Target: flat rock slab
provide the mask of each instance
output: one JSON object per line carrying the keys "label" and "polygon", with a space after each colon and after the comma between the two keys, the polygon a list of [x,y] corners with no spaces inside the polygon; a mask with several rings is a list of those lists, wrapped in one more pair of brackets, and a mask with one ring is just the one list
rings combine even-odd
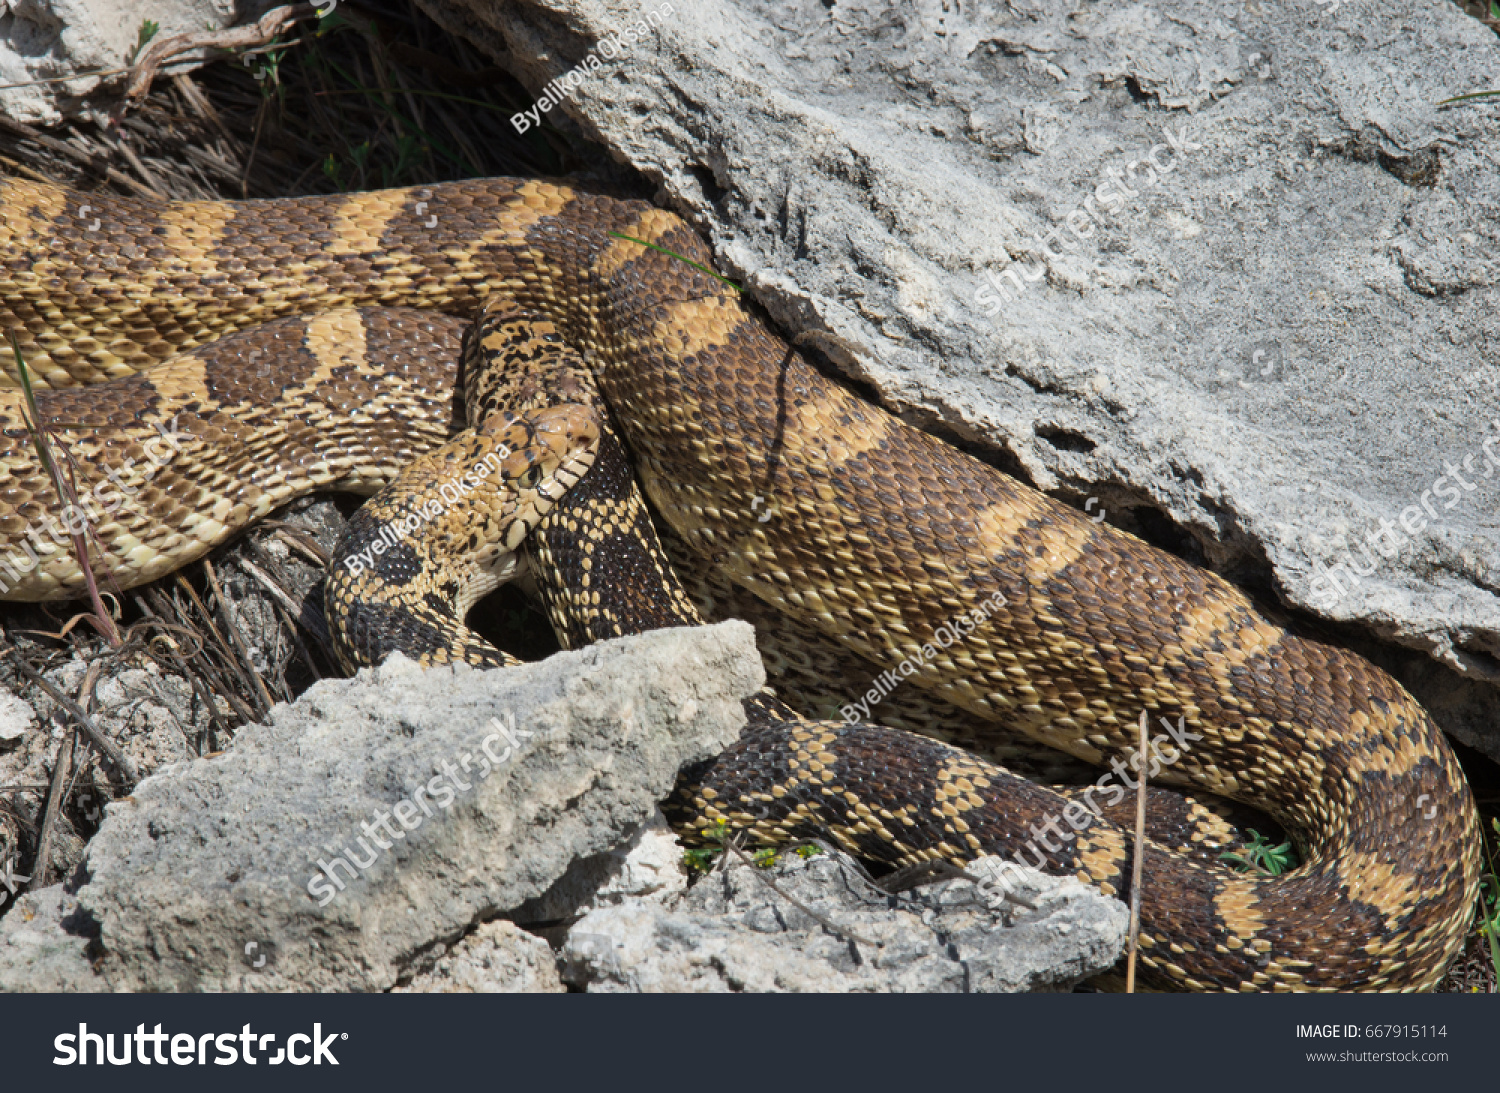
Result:
{"label": "flat rock slab", "polygon": [[1070,990],[1079,980],[1112,968],[1123,950],[1128,919],[1126,907],[1077,881],[1021,870],[1009,891],[1024,903],[994,900],[970,880],[945,881],[892,896],[875,889],[848,856],[835,852],[802,859],[794,853],[781,854],[774,869],[762,869],[735,859],[670,903],[631,900],[592,911],[571,928],[564,949],[564,979],[591,992],[987,993]]}
{"label": "flat rock slab", "polygon": [[[732,621],[712,627],[659,631],[554,656],[538,664],[486,672],[463,667],[425,671],[399,657],[352,680],[320,682],[294,704],[276,706],[267,724],[247,726],[224,755],[165,768],[139,785],[130,799],[110,805],[88,853],[73,919],[77,957],[87,949],[101,981],[116,990],[385,990],[416,969],[420,955],[547,890],[575,859],[608,851],[649,818],[683,766],[716,754],[736,738],[745,721],[741,701],[765,682],[750,626]],[[41,930],[36,938],[0,945],[0,985],[27,990],[25,970],[3,967],[6,958],[37,952],[59,967],[58,938]],[[76,924],[81,918],[96,935],[91,945]]]}
{"label": "flat rock slab", "polygon": [[1044,488],[1209,565],[1270,598],[1393,644],[1384,660],[1454,735],[1500,759],[1495,687],[1500,680],[1500,331],[1493,287],[1500,269],[1500,127],[1493,104],[1436,105],[1447,97],[1496,85],[1497,36],[1447,1],[1226,6],[1207,0],[947,4],[938,0],[418,0],[423,8],[509,65],[540,99],[516,127],[574,126],[663,187],[661,198],[705,232],[723,265],[790,335],[803,334],[912,421],[938,424]]}

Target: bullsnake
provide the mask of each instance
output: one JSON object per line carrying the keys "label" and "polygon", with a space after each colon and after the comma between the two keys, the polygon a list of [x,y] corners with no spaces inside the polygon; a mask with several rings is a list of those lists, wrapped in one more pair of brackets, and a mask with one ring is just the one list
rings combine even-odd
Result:
{"label": "bullsnake", "polygon": [[[807,364],[715,278],[642,240],[708,268],[707,247],[678,217],[650,206],[538,180],[490,179],[374,193],[239,203],[152,203],[9,179],[3,185],[4,310],[32,369],[53,388],[124,377],[181,353],[175,362],[110,387],[44,395],[43,415],[70,431],[84,491],[132,457],[130,504],[103,514],[98,565],[125,586],[174,570],[297,492],[335,485],[370,490],[451,431],[455,409],[419,364],[447,326],[401,309],[414,307],[506,325],[524,320],[579,353],[602,394],[647,496],[688,557],[773,608],[959,707],[1097,765],[1131,757],[1138,713],[1178,724],[1193,742],[1159,777],[1263,808],[1297,838],[1304,864],[1285,878],[1253,877],[1147,846],[1142,961],[1160,983],[1195,989],[1431,989],[1462,942],[1478,892],[1480,832],[1470,792],[1441,731],[1399,684],[1351,652],[1287,632],[1224,580],[1077,513],[860,400]],[[683,798],[702,820],[743,819],[773,836],[829,819],[849,843],[877,847],[888,860],[969,859],[992,837],[1015,839],[1070,800],[938,743],[867,727],[816,725],[778,740],[750,733]],[[11,400],[0,405],[0,550],[5,558],[58,507]],[[1119,828],[1089,813],[1048,863],[1122,895],[1132,848]],[[82,583],[64,549],[48,555],[4,594],[17,599],[66,598]],[[267,346],[271,328],[304,366],[293,383],[267,384],[245,345]],[[143,457],[158,425],[187,440],[162,465]],[[403,326],[418,342],[417,365],[388,359]],[[968,630],[957,643],[938,636],[960,618]],[[207,343],[246,330],[224,355]],[[568,495],[547,520],[567,521]],[[780,802],[791,818],[764,818]]]}

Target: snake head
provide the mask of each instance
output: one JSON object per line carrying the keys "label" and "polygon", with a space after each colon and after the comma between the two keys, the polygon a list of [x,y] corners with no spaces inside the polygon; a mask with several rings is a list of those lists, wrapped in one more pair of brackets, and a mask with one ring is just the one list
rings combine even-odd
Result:
{"label": "snake head", "polygon": [[[520,412],[502,411],[488,415],[477,431],[493,440],[501,456],[500,475],[502,480],[517,489],[538,491],[549,508],[580,480],[592,465],[600,439],[600,424],[594,409],[581,404],[564,404],[558,406]],[[515,550],[529,530],[525,522],[518,521],[507,538],[507,546]]]}
{"label": "snake head", "polygon": [[565,468],[576,472],[558,492],[557,497],[590,467],[599,442],[600,426],[596,414],[590,407],[579,404],[565,404],[559,406],[521,412],[503,411],[489,415],[479,427],[479,433],[493,441],[501,456],[500,474],[505,481],[526,489],[533,489]]}

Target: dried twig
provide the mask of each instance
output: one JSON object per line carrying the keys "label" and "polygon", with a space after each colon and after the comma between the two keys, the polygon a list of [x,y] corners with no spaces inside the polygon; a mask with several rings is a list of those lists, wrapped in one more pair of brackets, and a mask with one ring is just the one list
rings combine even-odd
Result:
{"label": "dried twig", "polygon": [[[136,595],[135,601],[145,615],[163,630],[177,630],[195,643],[195,648],[184,656],[178,649],[176,641],[167,633],[163,633],[164,645],[177,673],[189,682],[199,703],[209,714],[208,743],[212,749],[218,746],[216,733],[220,731],[232,738],[232,731],[214,700],[215,694],[220,695],[243,722],[255,720],[222,680],[217,688],[204,680],[203,673],[193,669],[195,662],[204,665],[210,675],[217,675],[210,660],[206,655],[204,639],[185,617],[176,603],[159,588],[153,586]],[[184,622],[180,625],[170,622],[168,617],[174,613]]]}
{"label": "dried twig", "polygon": [[[53,773],[41,819],[34,865],[28,884],[28,891],[36,891],[49,885],[52,878],[52,833],[66,793],[64,782],[71,788],[72,776],[76,776],[75,763],[77,732],[75,728],[69,730],[60,742],[55,756]],[[90,664],[79,686],[78,699],[80,709],[86,709],[91,705],[101,666],[96,662]]]}
{"label": "dried twig", "polygon": [[138,173],[147,189],[156,197],[162,200],[167,200],[167,195],[164,191],[161,181],[142,161],[131,147],[122,132],[117,135],[115,143],[116,148]]}
{"label": "dried twig", "polygon": [[124,105],[128,107],[140,101],[149,91],[154,78],[163,64],[190,51],[206,48],[232,50],[265,45],[294,23],[310,18],[321,18],[319,11],[310,4],[294,4],[272,9],[256,23],[210,31],[193,32],[175,35],[153,41],[132,65],[124,96]]}
{"label": "dried twig", "polygon": [[215,129],[223,146],[227,148],[233,148],[235,140],[218,111],[188,73],[180,73],[173,77],[174,86],[193,112],[203,119]]}
{"label": "dried twig", "polygon": [[266,571],[248,559],[242,557],[237,563],[265,589],[277,606],[284,611],[290,623],[294,626],[300,622],[326,648],[331,647],[331,637],[321,616],[304,610]]}
{"label": "dried twig", "polygon": [[[217,602],[224,626],[236,655],[242,684],[258,695],[261,703],[259,715],[264,716],[275,704],[260,675],[255,669],[250,651],[231,613],[209,559],[205,556],[201,563],[212,594]],[[202,612],[208,625],[218,641],[224,645],[224,639],[215,626],[211,615],[185,580],[183,586]]]}
{"label": "dried twig", "polygon": [[[189,661],[200,662],[213,692],[232,699],[233,691],[232,684],[236,677],[249,695],[254,688],[245,683],[243,670],[234,662],[234,653],[215,624],[211,613],[182,573],[173,576],[179,592],[184,593],[197,611],[215,644],[211,646],[196,628],[197,623],[183,607],[179,598],[166,596],[164,589],[151,590],[158,606],[164,614],[168,609],[175,613],[183,627],[194,634],[198,641],[198,648],[189,655]],[[220,653],[221,657],[210,657],[210,650]],[[232,676],[226,664],[231,665],[236,669]],[[208,565],[206,557],[202,562],[206,569]],[[237,711],[245,707],[236,704]]]}
{"label": "dried twig", "polygon": [[52,832],[61,803],[63,786],[68,772],[77,735],[77,729],[70,729],[59,742],[55,755],[53,771],[39,826],[39,834],[35,859],[27,886],[28,891],[35,891],[47,886],[50,881],[50,862],[52,847]]}
{"label": "dried twig", "polygon": [[136,767],[77,704],[63,694],[39,672],[26,662],[15,646],[9,646],[2,652],[13,655],[13,663],[26,678],[45,692],[53,702],[69,713],[91,742],[128,781],[132,786],[139,781],[139,775]]}
{"label": "dried twig", "polygon": [[[218,749],[216,730],[224,728],[217,706],[196,672],[190,671],[187,663],[179,649],[179,644],[167,631],[175,629],[182,630],[184,637],[191,638],[201,651],[202,638],[185,628],[177,626],[155,612],[142,593],[138,592],[134,595],[135,603],[147,621],[136,625],[144,627],[149,625],[164,631],[159,638],[173,669],[181,678],[186,679],[200,705],[208,711],[209,722],[204,734],[210,752]],[[154,638],[146,642],[145,647],[148,655],[160,665],[157,642]],[[204,741],[189,739],[189,745],[201,756],[204,752]],[[189,655],[197,656],[197,651]]]}
{"label": "dried twig", "polygon": [[[91,154],[80,150],[67,142],[56,139],[24,123],[0,115],[0,131],[7,131],[58,155],[62,156],[91,170],[101,170],[108,179],[144,197],[156,196],[151,191],[136,179],[104,163],[105,157],[101,154]],[[56,180],[28,169],[27,173],[36,176],[39,181],[52,182]]]}
{"label": "dried twig", "polygon": [[272,532],[272,537],[283,542],[290,548],[295,550],[318,569],[326,569],[330,559],[330,553],[326,550],[303,527],[280,521],[267,520],[261,522],[259,527],[262,532]]}
{"label": "dried twig", "polygon": [[[331,639],[324,616],[320,596],[308,596],[299,610],[288,606],[291,600],[284,596],[273,596],[273,605],[284,625],[293,645],[295,652],[314,681],[329,677],[318,665],[307,642],[303,638],[303,630],[318,640],[319,646],[329,661],[334,660],[331,650]],[[264,586],[271,578],[247,559],[241,558],[239,563]],[[335,667],[334,678],[342,678],[342,673]],[[287,690],[284,674],[281,680],[282,690]],[[251,540],[252,550],[255,543]]]}

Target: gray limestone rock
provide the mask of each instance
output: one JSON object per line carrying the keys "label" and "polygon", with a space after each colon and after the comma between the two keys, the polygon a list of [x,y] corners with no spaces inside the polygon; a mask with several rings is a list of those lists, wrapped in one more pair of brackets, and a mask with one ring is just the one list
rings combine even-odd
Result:
{"label": "gray limestone rock", "polygon": [[[715,754],[736,738],[745,718],[740,701],[765,681],[750,626],[727,622],[711,628],[659,631],[555,656],[538,664],[490,673],[462,667],[424,672],[398,657],[351,680],[319,682],[295,704],[276,706],[268,724],[247,726],[222,756],[170,766],[140,783],[130,799],[112,804],[89,849],[77,903],[98,936],[96,968],[110,988],[130,990],[384,990],[417,969],[424,953],[545,891],[575,859],[609,850],[650,817],[683,765]],[[7,967],[0,983],[24,987],[25,974]]]}
{"label": "gray limestone rock", "polygon": [[0,687],[0,747],[8,746],[22,738],[35,723],[35,715],[30,706],[6,688]]}
{"label": "gray limestone rock", "polygon": [[[64,115],[78,113],[85,98],[107,78],[92,73],[115,72],[132,60],[148,19],[158,25],[158,37],[232,25],[238,19],[251,19],[275,4],[275,0],[157,0],[144,4],[127,0],[0,0],[0,84],[17,85],[0,91],[0,113],[17,120],[47,124],[58,122]],[[181,71],[184,65],[177,64],[168,71]]]}
{"label": "gray limestone rock", "polygon": [[[188,760],[200,745],[210,717],[189,682],[148,660],[143,667],[116,669],[103,675],[95,688],[91,718],[102,734],[117,745],[121,754],[137,773],[147,774],[166,764]],[[21,687],[22,697],[0,688],[0,786],[13,787],[6,799],[19,815],[41,817],[60,748],[71,731],[64,718],[55,716],[54,701],[37,687]],[[50,859],[54,880],[71,872],[82,860],[85,842],[97,826],[107,802],[127,792],[121,774],[94,751],[67,773],[68,792],[53,823]],[[88,667],[84,661],[75,658],[45,672],[47,679],[65,694],[75,695]],[[0,830],[0,869],[21,866]],[[7,723],[17,732],[7,736]],[[0,814],[1,830],[8,820]]]}
{"label": "gray limestone rock", "polygon": [[574,861],[566,873],[543,894],[528,901],[509,915],[511,920],[525,925],[565,921],[591,909],[635,898],[666,901],[686,890],[688,881],[683,856],[684,850],[659,810],[650,820],[621,844],[602,853]]}
{"label": "gray limestone rock", "polygon": [[669,904],[631,899],[592,911],[571,928],[563,952],[565,980],[593,992],[977,992],[1066,991],[1082,979],[1112,967],[1123,950],[1128,916],[1125,906],[1072,879],[1058,879],[1025,869],[1009,889],[1016,901],[995,899],[970,880],[947,880],[890,897],[872,887],[847,855],[823,853],[804,860],[788,852],[769,871],[733,860]]}
{"label": "gray limestone rock", "polygon": [[22,893],[0,922],[0,993],[32,992],[91,993],[109,990],[107,982],[93,971],[89,954],[89,940],[96,931],[85,915],[79,915],[77,897],[63,885],[54,885],[38,891]]}

